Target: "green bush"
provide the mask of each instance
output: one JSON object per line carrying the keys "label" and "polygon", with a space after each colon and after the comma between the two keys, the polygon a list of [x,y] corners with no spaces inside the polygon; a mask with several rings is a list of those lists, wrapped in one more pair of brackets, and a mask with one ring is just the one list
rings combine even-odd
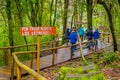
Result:
{"label": "green bush", "polygon": [[115,60],[120,61],[120,57],[116,54],[118,53],[112,52],[108,53],[105,53],[104,56],[104,60],[108,63],[110,63],[114,61]]}
{"label": "green bush", "polygon": [[88,66],[87,68],[85,67],[72,68],[66,67],[61,67],[60,73],[61,71],[61,73],[58,79],[56,80],[105,80],[105,79],[104,75],[100,73],[98,67],[94,66],[92,67],[94,68],[88,68],[92,66]]}

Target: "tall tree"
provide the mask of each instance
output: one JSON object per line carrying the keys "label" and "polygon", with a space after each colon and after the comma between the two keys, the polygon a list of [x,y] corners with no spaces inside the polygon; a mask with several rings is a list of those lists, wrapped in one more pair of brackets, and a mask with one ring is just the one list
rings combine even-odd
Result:
{"label": "tall tree", "polygon": [[44,3],[43,5],[44,1],[42,0],[40,0],[40,8],[39,12],[40,10],[39,14],[39,18],[38,16],[39,20],[39,26],[43,25],[42,24],[42,21],[43,17],[42,19],[43,15],[43,9]]}
{"label": "tall tree", "polygon": [[114,51],[117,51],[118,49],[116,40],[115,31],[113,23],[113,19],[112,16],[113,18],[112,14],[112,10],[113,6],[110,2],[110,4],[105,3],[104,1],[98,0],[98,3],[102,5],[104,6],[102,7],[104,7],[106,11],[108,16],[109,22],[110,26],[109,24],[112,35],[113,41]]}
{"label": "tall tree", "polygon": [[[12,17],[11,8],[12,10],[11,5],[11,0],[6,0],[6,4],[7,2],[6,7],[6,11],[8,24],[8,32],[9,42],[10,46],[14,46],[13,32],[13,26]],[[11,49],[11,51],[10,49],[11,53],[15,50]]]}
{"label": "tall tree", "polygon": [[92,7],[93,3],[93,0],[87,0],[86,4],[87,2],[87,7],[86,5],[87,9],[87,18],[88,24],[88,28],[92,27],[92,17],[93,5]]}
{"label": "tall tree", "polygon": [[120,0],[118,0],[119,4],[120,7]]}
{"label": "tall tree", "polygon": [[58,0],[56,0],[55,3],[55,7],[54,14],[53,25],[54,26],[55,26],[56,20],[56,16],[57,8],[57,4]]}
{"label": "tall tree", "polygon": [[67,18],[68,10],[69,0],[64,0],[64,10],[63,23],[63,34],[65,34],[65,32],[67,24]]}
{"label": "tall tree", "polygon": [[[23,21],[22,14],[22,10],[20,9],[22,9],[20,4],[20,0],[15,0],[17,10],[18,14],[18,16],[20,27],[23,27]],[[26,37],[24,35],[24,40],[27,46],[27,43],[28,45]],[[27,49],[28,51],[28,46]]]}
{"label": "tall tree", "polygon": [[[85,3],[84,0],[79,0],[78,4],[79,6],[79,14],[80,12],[79,16],[79,20],[82,21],[83,20],[83,16],[84,6]],[[82,26],[82,24],[79,25]]]}
{"label": "tall tree", "polygon": [[74,0],[74,6],[73,4],[74,10],[74,23],[76,20],[77,22],[79,18],[78,15],[78,9],[77,0]]}
{"label": "tall tree", "polygon": [[53,6],[54,0],[51,0],[50,9],[50,27],[52,24],[52,16]]}
{"label": "tall tree", "polygon": [[[32,26],[35,26],[40,24],[37,22],[37,18],[39,9],[39,0],[34,0],[36,1],[31,0],[27,1],[28,0],[25,0],[26,4],[26,12]],[[39,22],[40,22],[40,21],[39,20]]]}

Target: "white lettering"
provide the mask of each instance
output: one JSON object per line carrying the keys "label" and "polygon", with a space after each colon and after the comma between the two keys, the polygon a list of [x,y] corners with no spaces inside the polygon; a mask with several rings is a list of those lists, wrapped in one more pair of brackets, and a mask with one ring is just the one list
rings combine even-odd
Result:
{"label": "white lettering", "polygon": [[28,31],[28,27],[22,27],[22,31]]}

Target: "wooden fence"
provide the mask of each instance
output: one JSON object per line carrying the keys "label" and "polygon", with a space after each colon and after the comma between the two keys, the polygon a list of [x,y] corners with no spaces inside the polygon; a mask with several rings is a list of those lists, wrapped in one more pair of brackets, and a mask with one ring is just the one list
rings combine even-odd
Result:
{"label": "wooden fence", "polygon": [[[25,69],[29,74],[33,75],[36,79],[41,80],[45,80],[41,78],[44,78],[39,75],[37,75],[39,74],[35,72],[31,69],[20,62],[17,56],[17,55],[24,54],[29,54],[33,55],[35,53],[36,55],[36,51],[27,51],[25,52],[15,52],[11,55],[13,55],[13,64],[12,65],[11,76],[13,80],[14,70],[14,63],[18,64],[17,65],[17,80],[20,80],[21,78],[21,68]],[[54,66],[55,64],[55,54],[56,50],[63,48],[70,48],[70,51],[71,49],[71,47],[75,45],[61,46],[56,47],[55,44],[56,43],[53,43],[53,47],[51,48],[43,49],[39,52],[50,51],[51,49],[52,53],[52,65],[50,66]],[[107,37],[107,41],[109,44],[110,40],[110,34],[107,34],[103,36],[98,40],[105,40]],[[83,45],[89,43],[87,40],[86,42],[82,42],[81,44]],[[70,54],[70,61],[72,58],[72,52],[71,50],[70,52],[71,56]],[[31,61],[30,65],[31,63],[31,67],[32,67],[33,61]],[[96,49],[96,47],[94,51],[98,51]],[[77,46],[80,44],[75,44]],[[94,39],[93,42],[95,42]],[[30,59],[33,60],[33,59],[34,58]],[[40,67],[39,65],[38,67]],[[38,76],[40,77],[37,77]]]}

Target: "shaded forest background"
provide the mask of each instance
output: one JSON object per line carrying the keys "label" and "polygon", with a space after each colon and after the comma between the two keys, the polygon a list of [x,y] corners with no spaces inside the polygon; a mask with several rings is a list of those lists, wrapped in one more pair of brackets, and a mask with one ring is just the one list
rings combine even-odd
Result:
{"label": "shaded forest background", "polygon": [[[119,16],[120,10],[119,11],[120,5],[120,1],[118,0],[0,0],[0,41],[0,47],[13,46],[19,45],[36,43],[36,36],[21,36],[20,33],[20,27],[27,27],[34,26],[32,27],[39,26],[56,26],[58,35],[62,35],[65,34],[65,30],[68,26],[69,28],[73,27],[77,27],[82,26],[86,28],[89,28],[91,25],[93,28],[93,30],[97,28],[99,28],[101,32],[109,32],[112,34],[114,49],[114,51],[118,50],[119,45],[118,43],[120,39],[120,14]],[[43,42],[53,40],[53,37],[49,35],[43,35],[41,38],[41,42]],[[86,24],[80,24],[82,25],[76,24],[77,21],[86,22],[88,23]],[[13,50],[10,51],[13,52]]]}

